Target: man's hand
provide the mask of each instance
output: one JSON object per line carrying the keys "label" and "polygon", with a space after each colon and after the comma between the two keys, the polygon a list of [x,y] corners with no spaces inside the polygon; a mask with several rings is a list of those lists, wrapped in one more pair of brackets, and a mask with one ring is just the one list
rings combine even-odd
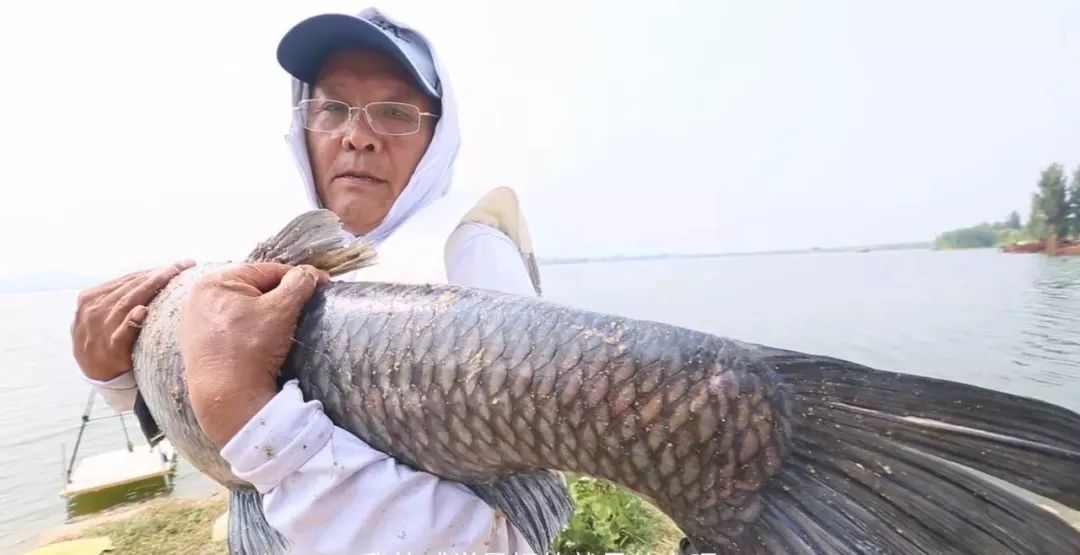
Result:
{"label": "man's hand", "polygon": [[132,350],[142,322],[148,313],[146,307],[163,287],[184,270],[194,265],[194,261],[185,260],[166,267],[132,273],[82,291],[78,297],[76,313],[71,329],[73,353],[77,363],[88,378],[107,382],[133,369]]}
{"label": "man's hand", "polygon": [[252,263],[205,276],[196,283],[188,300],[181,310],[180,345],[191,404],[196,418],[207,437],[221,449],[277,392],[276,377],[288,354],[301,309],[314,293],[317,285],[330,279],[327,273],[308,266],[293,266],[271,263]]}

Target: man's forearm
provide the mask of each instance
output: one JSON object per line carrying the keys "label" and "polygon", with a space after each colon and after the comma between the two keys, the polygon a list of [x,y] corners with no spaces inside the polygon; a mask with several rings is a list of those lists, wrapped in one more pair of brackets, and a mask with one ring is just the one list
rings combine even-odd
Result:
{"label": "man's forearm", "polygon": [[289,382],[221,451],[239,478],[250,481],[262,494],[267,521],[303,553],[430,552],[461,550],[484,552],[528,553],[532,550],[509,522],[462,484],[414,470],[371,447],[352,434],[333,425],[317,402],[304,402],[296,382]]}

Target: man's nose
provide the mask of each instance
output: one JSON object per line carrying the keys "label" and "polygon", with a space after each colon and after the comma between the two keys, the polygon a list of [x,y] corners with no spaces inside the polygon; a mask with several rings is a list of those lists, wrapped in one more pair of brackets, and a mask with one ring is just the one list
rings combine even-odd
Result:
{"label": "man's nose", "polygon": [[380,142],[378,135],[375,134],[367,120],[365,113],[361,110],[355,110],[346,126],[345,132],[342,137],[342,147],[347,150],[351,149],[360,150],[375,151],[379,148]]}

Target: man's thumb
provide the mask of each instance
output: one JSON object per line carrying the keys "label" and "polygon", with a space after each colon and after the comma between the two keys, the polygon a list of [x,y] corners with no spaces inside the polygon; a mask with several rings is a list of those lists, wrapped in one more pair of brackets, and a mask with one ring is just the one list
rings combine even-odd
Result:
{"label": "man's thumb", "polygon": [[261,297],[273,303],[281,309],[298,311],[313,295],[317,286],[328,281],[329,277],[327,273],[308,265],[294,266],[283,276],[278,286]]}

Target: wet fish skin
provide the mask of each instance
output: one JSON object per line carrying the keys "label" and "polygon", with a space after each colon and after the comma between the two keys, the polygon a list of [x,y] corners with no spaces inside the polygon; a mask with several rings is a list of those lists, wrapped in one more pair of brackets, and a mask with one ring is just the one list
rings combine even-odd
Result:
{"label": "wet fish skin", "polygon": [[178,331],[182,304],[200,277],[236,266],[229,263],[204,263],[185,270],[162,289],[148,307],[148,312],[133,350],[134,374],[142,399],[153,413],[155,423],[162,433],[192,465],[228,489],[251,488],[247,482],[236,477],[225,460],[220,456],[218,448],[204,435],[191,407],[183,371],[184,367],[180,351]]}
{"label": "wet fish skin", "polygon": [[363,283],[330,283],[320,287],[303,312],[296,334],[296,343],[282,371],[283,378],[297,378],[306,398],[321,399],[329,418],[378,449],[422,470],[465,483],[486,482],[525,470],[545,468],[599,475],[639,493],[686,527],[685,533],[722,543],[763,509],[759,492],[790,453],[790,392],[768,365],[756,361],[735,342],[691,330],[570,309],[531,298],[446,286]]}

